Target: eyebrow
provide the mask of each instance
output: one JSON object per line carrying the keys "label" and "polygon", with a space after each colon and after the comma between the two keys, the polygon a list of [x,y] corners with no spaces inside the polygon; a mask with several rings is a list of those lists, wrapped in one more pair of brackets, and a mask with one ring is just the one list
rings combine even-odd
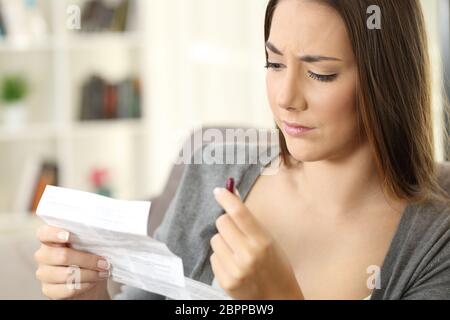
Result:
{"label": "eyebrow", "polygon": [[[341,59],[333,57],[330,57],[318,55],[305,55],[299,57],[300,60],[306,62],[311,62],[309,63],[324,61],[342,61]],[[266,48],[274,53],[278,55],[283,56],[283,53],[270,42],[268,40],[266,43]]]}

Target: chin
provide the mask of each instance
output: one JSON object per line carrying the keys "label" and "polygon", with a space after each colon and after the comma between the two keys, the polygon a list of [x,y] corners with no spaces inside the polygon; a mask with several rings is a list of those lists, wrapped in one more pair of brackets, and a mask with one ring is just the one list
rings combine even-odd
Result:
{"label": "chin", "polygon": [[309,162],[314,162],[322,160],[320,157],[316,157],[311,155],[309,155],[302,153],[303,154],[298,153],[296,154],[290,153],[291,157],[296,161],[304,163]]}
{"label": "chin", "polygon": [[301,146],[298,144],[295,145],[290,143],[287,140],[287,148],[292,158],[296,160],[296,161],[305,162],[312,162],[321,160],[323,158],[316,152],[315,152],[309,148],[305,144],[301,144]]}

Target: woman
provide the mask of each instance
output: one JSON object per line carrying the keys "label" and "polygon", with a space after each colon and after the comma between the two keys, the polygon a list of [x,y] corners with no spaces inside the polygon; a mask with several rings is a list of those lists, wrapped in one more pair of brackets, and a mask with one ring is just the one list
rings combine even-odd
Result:
{"label": "woman", "polygon": [[[266,15],[267,90],[272,113],[280,133],[279,152],[264,165],[188,165],[164,221],[154,237],[165,242],[174,253],[182,257],[186,276],[220,287],[235,299],[450,299],[450,212],[447,192],[440,188],[434,159],[431,113],[429,64],[424,24],[419,1],[270,0]],[[108,263],[101,258],[69,248],[70,236],[62,230],[44,226],[37,234],[43,246],[35,253],[38,264],[37,276],[41,281],[44,294],[51,298],[108,299],[105,278],[109,276]],[[65,284],[69,265],[82,266],[82,290],[70,290]],[[117,298],[133,299],[158,298],[153,294],[126,286]],[[369,29],[367,8],[376,4],[381,11],[379,28]],[[235,176],[241,198],[220,187],[228,176]],[[276,174],[264,174],[267,165],[279,161],[280,166]]]}

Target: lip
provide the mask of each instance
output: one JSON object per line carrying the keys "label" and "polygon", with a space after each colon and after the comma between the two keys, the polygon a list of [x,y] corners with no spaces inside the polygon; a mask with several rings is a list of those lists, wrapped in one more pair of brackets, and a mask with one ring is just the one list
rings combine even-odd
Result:
{"label": "lip", "polygon": [[284,129],[287,134],[291,136],[296,137],[302,136],[310,132],[316,128],[307,127],[299,124],[291,123],[284,121],[283,122]]}

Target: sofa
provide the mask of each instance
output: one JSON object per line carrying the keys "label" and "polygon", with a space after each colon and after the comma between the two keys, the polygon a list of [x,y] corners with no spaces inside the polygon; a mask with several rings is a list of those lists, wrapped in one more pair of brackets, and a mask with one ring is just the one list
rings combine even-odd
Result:
{"label": "sofa", "polygon": [[[34,233],[41,222],[38,218],[20,217],[13,219],[6,217],[0,217],[0,255],[3,261],[8,261],[0,265],[0,299],[45,299],[41,292],[40,284],[35,277],[35,272],[36,268],[33,257],[33,253],[39,248],[39,244]],[[152,204],[148,230],[149,235],[152,235],[163,219],[166,211],[176,191],[183,173],[185,164],[178,164],[172,166],[166,183],[161,193],[155,197],[151,198]],[[439,181],[442,187],[450,193],[450,162],[443,162],[438,165],[439,175]],[[120,290],[120,284],[111,281],[109,285],[109,290],[112,296]],[[203,142],[202,130],[196,130],[185,142],[190,143],[200,135]],[[227,128],[221,127],[217,129],[224,133]],[[236,128],[229,127],[231,130]]]}

